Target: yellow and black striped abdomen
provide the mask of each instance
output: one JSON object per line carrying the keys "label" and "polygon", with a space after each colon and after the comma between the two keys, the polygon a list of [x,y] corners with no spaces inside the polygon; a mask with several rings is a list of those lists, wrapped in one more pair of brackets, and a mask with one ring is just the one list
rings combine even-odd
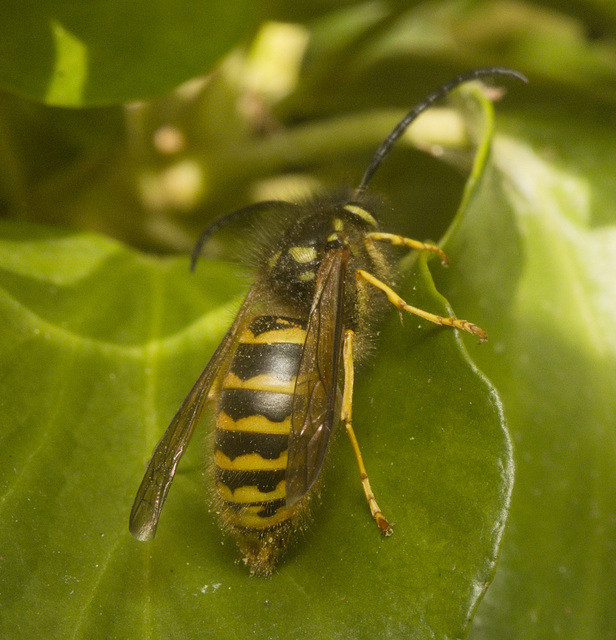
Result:
{"label": "yellow and black striped abdomen", "polygon": [[222,380],[217,409],[214,456],[216,488],[220,500],[223,519],[233,530],[263,531],[284,523],[295,515],[296,508],[286,509],[285,477],[287,462],[287,453],[296,376],[306,335],[306,323],[300,320],[278,316],[257,316],[240,336],[237,349]]}

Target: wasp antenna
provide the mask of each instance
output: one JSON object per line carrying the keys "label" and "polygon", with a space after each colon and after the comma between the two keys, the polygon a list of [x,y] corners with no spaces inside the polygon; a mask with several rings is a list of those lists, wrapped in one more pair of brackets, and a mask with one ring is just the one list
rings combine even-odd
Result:
{"label": "wasp antenna", "polygon": [[[200,256],[205,243],[213,233],[215,233],[221,226],[225,226],[219,223],[229,216],[225,216],[221,219],[217,219],[205,228],[199,237],[194,246],[191,253],[190,271],[194,272],[198,260]],[[230,216],[233,214],[227,214]]]}
{"label": "wasp antenna", "polygon": [[459,75],[442,85],[413,108],[398,124],[378,148],[363,176],[361,181],[354,194],[355,198],[361,196],[365,191],[372,177],[393,146],[403,134],[408,127],[418,116],[435,102],[449,94],[454,89],[463,83],[483,77],[500,75],[513,77],[526,83],[528,82],[527,78],[520,72],[504,67],[493,67],[479,68]]}
{"label": "wasp antenna", "polygon": [[283,201],[277,201],[273,200],[260,202],[232,211],[216,219],[209,225],[203,231],[196,242],[191,253],[191,259],[190,270],[194,272],[198,260],[204,245],[211,236],[223,227],[235,222],[240,219],[250,215],[258,214],[267,211],[277,211],[300,210],[299,205]]}

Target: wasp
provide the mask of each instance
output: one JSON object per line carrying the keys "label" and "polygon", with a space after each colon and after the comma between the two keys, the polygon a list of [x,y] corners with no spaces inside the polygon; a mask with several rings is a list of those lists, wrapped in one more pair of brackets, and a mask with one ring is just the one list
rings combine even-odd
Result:
{"label": "wasp", "polygon": [[500,66],[469,71],[444,84],[408,112],[379,147],[356,189],[339,196],[316,197],[301,204],[279,201],[257,203],[222,216],[205,229],[192,252],[192,270],[208,237],[229,223],[265,214],[275,231],[256,245],[256,277],[235,319],[153,452],[130,513],[130,532],[142,542],[154,537],[164,502],[180,460],[207,405],[213,403],[215,419],[212,469],[217,507],[224,527],[233,535],[252,573],[270,574],[316,492],[331,438],[338,423],[344,425],[355,455],[365,496],[374,520],[385,537],[391,535],[392,528],[375,499],[352,424],[352,398],[355,366],[369,348],[376,325],[388,304],[436,324],[469,332],[484,342],[487,332],[469,321],[452,317],[442,317],[407,304],[390,285],[396,274],[395,247],[435,253],[446,263],[446,257],[438,246],[380,231],[375,200],[365,193],[372,176],[401,135],[419,114],[464,82],[495,74],[526,80],[520,73]]}

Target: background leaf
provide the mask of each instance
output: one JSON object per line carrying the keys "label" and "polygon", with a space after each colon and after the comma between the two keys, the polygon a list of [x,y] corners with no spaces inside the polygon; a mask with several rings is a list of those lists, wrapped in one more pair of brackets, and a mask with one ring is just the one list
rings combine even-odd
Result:
{"label": "background leaf", "polygon": [[[613,322],[616,294],[614,277],[616,229],[603,205],[589,174],[580,168],[572,172],[543,159],[531,147],[503,137],[492,147],[496,168],[482,184],[503,184],[501,196],[481,191],[472,216],[464,220],[450,252],[473,256],[463,271],[476,295],[468,297],[464,312],[495,328],[489,347],[477,353],[477,359],[502,394],[514,438],[518,463],[510,526],[497,579],[474,624],[477,638],[615,637],[611,614],[614,595],[614,511],[616,503],[616,461],[611,443],[616,422]],[[451,295],[454,300],[461,283],[454,283]],[[490,243],[481,241],[491,229]],[[498,209],[499,225],[493,224]]]}
{"label": "background leaf", "polygon": [[67,0],[62,2],[21,0],[3,7],[3,18],[0,25],[0,84],[4,89],[54,105],[77,106],[123,102],[149,97],[169,91],[180,83],[206,71],[248,32],[255,14],[256,4],[242,0],[230,0],[224,3],[181,0],[171,3],[159,0],[123,3],[110,1],[86,2]]}

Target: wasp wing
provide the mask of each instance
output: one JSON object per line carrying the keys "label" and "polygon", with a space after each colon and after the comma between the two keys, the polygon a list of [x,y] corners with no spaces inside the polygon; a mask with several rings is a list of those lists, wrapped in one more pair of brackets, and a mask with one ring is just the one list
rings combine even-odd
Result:
{"label": "wasp wing", "polygon": [[178,410],[154,451],[136,495],[132,508],[129,521],[129,530],[136,539],[146,541],[154,538],[159,518],[179,461],[183,454],[201,417],[207,401],[209,392],[217,377],[221,366],[229,354],[239,328],[253,307],[253,302],[257,295],[256,283],[249,292],[235,320],[229,329],[191,390]]}
{"label": "wasp wing", "polygon": [[338,376],[342,343],[345,274],[350,252],[345,247],[327,252],[317,274],[315,293],[307,325],[306,336],[295,385],[286,474],[286,504],[291,506],[300,500],[316,481],[323,464],[334,425],[336,406]]}

